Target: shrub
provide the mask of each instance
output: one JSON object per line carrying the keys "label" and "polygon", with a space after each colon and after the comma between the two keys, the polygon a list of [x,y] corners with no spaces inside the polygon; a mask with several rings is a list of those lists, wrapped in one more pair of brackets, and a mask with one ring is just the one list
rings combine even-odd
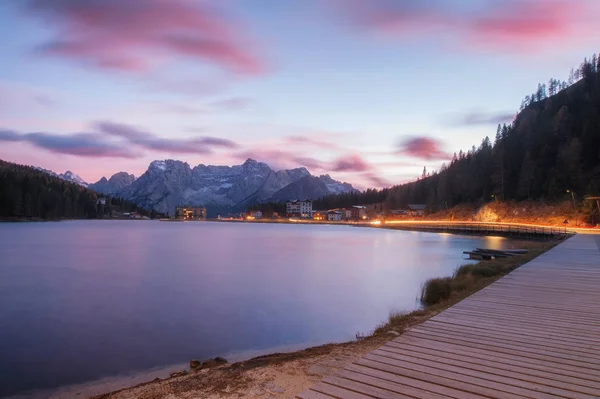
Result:
{"label": "shrub", "polygon": [[451,282],[451,278],[435,278],[427,281],[423,286],[420,299],[423,304],[430,306],[446,300],[450,297],[452,291]]}
{"label": "shrub", "polygon": [[491,277],[496,276],[502,273],[502,269],[497,265],[487,264],[483,264],[473,264],[463,265],[458,268],[455,274],[456,277],[463,277],[469,275],[476,277]]}

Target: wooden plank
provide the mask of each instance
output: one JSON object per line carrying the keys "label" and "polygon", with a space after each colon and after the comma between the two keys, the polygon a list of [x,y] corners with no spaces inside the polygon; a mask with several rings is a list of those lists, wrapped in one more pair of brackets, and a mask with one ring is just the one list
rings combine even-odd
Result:
{"label": "wooden plank", "polygon": [[[435,357],[442,359],[441,361],[452,361],[465,362],[475,367],[482,366],[487,366],[508,371],[521,373],[527,375],[545,378],[561,382],[569,386],[589,388],[593,392],[600,392],[600,380],[593,380],[581,378],[578,372],[569,373],[546,365],[525,364],[521,362],[490,356],[478,356],[475,354],[466,354],[463,352],[457,351],[453,353],[444,351],[408,345],[402,349],[397,347],[383,346],[379,350],[392,353],[407,354],[417,357],[428,359]],[[589,392],[586,390],[580,392],[587,393]]]}
{"label": "wooden plank", "polygon": [[301,399],[330,399],[334,398],[334,397],[315,391],[308,389],[310,390],[308,390],[296,395],[296,398]]}
{"label": "wooden plank", "polygon": [[429,341],[429,340],[405,338],[403,341],[390,341],[383,347],[397,347],[402,349],[404,344],[415,347],[434,348],[452,353],[462,354],[467,353],[475,357],[479,356],[485,358],[497,358],[506,361],[516,361],[528,366],[535,365],[539,365],[550,366],[564,374],[577,376],[595,381],[600,380],[600,371],[589,369],[578,364],[574,365],[565,364],[558,359],[549,359],[542,356],[531,355],[526,357],[518,353],[508,353],[496,350],[495,348],[469,348],[460,343],[451,341],[447,342]]}
{"label": "wooden plank", "polygon": [[[576,315],[586,317],[600,317],[600,311],[594,308],[584,309],[580,308],[576,309],[572,309],[568,307],[559,304],[547,303],[521,302],[517,302],[512,299],[497,298],[493,300],[486,298],[478,298],[477,301],[481,306],[485,306],[489,304],[494,304],[500,306],[512,307],[516,309],[522,309],[536,311],[543,311],[555,309],[555,310],[565,312],[570,312]],[[474,301],[470,301],[466,304],[471,305]]]}
{"label": "wooden plank", "polygon": [[480,319],[484,318],[488,320],[493,320],[510,324],[518,324],[519,322],[537,327],[543,329],[553,329],[572,333],[576,332],[584,336],[599,337],[600,335],[600,330],[593,328],[587,328],[587,326],[572,325],[567,322],[556,322],[533,319],[521,318],[485,313],[485,317],[480,313],[459,312],[454,310],[451,312],[444,313],[444,317],[451,318],[460,319],[472,317],[476,319]]}
{"label": "wooden plank", "polygon": [[392,396],[395,398],[400,394],[409,395],[410,398],[421,399],[436,399],[447,398],[447,396],[438,394],[434,392],[428,392],[421,389],[417,389],[407,385],[400,384],[366,374],[351,370],[345,369],[336,374],[341,377],[350,380],[385,389],[390,392],[396,393]]}
{"label": "wooden plank", "polygon": [[464,316],[469,316],[481,318],[484,317],[490,319],[502,320],[504,322],[510,324],[517,322],[524,322],[528,324],[537,325],[541,327],[558,329],[572,333],[578,331],[592,335],[600,336],[600,327],[586,325],[580,324],[574,321],[547,319],[533,317],[529,318],[515,315],[509,315],[480,311],[467,311],[455,309],[445,315],[447,316],[461,318]]}
{"label": "wooden plank", "polygon": [[548,311],[540,311],[535,314],[530,314],[526,312],[520,312],[508,308],[502,311],[496,311],[492,308],[476,308],[456,308],[449,311],[444,315],[457,316],[457,317],[468,316],[472,316],[481,317],[482,313],[489,317],[500,318],[507,319],[512,322],[524,321],[528,323],[533,322],[540,324],[555,325],[562,328],[565,323],[574,328],[578,328],[594,332],[600,330],[600,325],[597,324],[597,321],[589,321],[573,316],[574,317],[553,314]]}
{"label": "wooden plank", "polygon": [[526,304],[508,303],[503,303],[487,301],[478,301],[477,303],[473,302],[467,302],[461,303],[455,306],[454,309],[484,309],[492,311],[500,311],[519,312],[522,314],[530,314],[553,313],[557,316],[566,317],[577,319],[582,319],[590,321],[595,319],[589,315],[596,316],[600,316],[600,311],[596,312],[588,312],[584,313],[580,312],[575,312],[571,309],[553,307],[551,304],[545,307],[537,306],[527,306]]}
{"label": "wooden plank", "polygon": [[310,390],[336,398],[353,399],[371,399],[374,397],[366,395],[350,390],[338,387],[339,386],[332,385],[325,383],[321,382],[314,385]]}
{"label": "wooden plank", "polygon": [[555,348],[567,348],[571,350],[596,353],[600,353],[600,349],[597,345],[587,342],[582,342],[578,340],[569,341],[560,339],[556,337],[550,337],[528,334],[517,330],[497,329],[487,329],[475,328],[463,325],[457,325],[442,323],[428,323],[419,327],[423,329],[431,329],[441,331],[451,331],[464,334],[469,334],[475,336],[479,336],[525,343],[532,343]]}
{"label": "wooden plank", "polygon": [[411,397],[403,394],[393,392],[383,388],[362,383],[357,381],[344,378],[336,374],[335,376],[329,376],[324,379],[323,382],[331,385],[351,391],[366,395],[373,398],[384,399],[411,399]]}
{"label": "wooden plank", "polygon": [[[530,393],[535,395],[535,393],[522,389],[472,377],[452,373],[436,369],[395,361],[391,359],[371,354],[368,354],[356,363],[365,365],[370,364],[372,368],[377,368],[376,363],[393,367],[396,374],[407,376],[411,375],[415,378],[430,382],[434,382],[457,389],[461,389],[465,391],[484,396],[514,398],[520,398]],[[543,394],[535,398],[545,398],[550,399],[550,396]]]}
{"label": "wooden plank", "polygon": [[597,334],[588,334],[580,331],[577,335],[574,335],[569,332],[561,330],[560,328],[553,328],[546,326],[533,325],[533,324],[525,322],[515,322],[507,323],[506,320],[498,319],[465,316],[458,318],[444,314],[442,317],[436,317],[436,321],[452,324],[461,325],[473,325],[491,327],[503,327],[518,328],[532,333],[547,334],[555,334],[568,337],[575,337],[584,341],[594,343],[598,342],[600,338]]}
{"label": "wooden plank", "polygon": [[457,328],[446,328],[443,326],[427,327],[429,326],[419,326],[419,328],[412,329],[411,332],[436,333],[442,333],[446,336],[453,336],[460,337],[467,336],[471,338],[476,339],[481,343],[493,343],[500,342],[508,344],[526,347],[539,348],[557,353],[561,353],[579,355],[594,358],[600,357],[600,348],[594,346],[584,347],[573,345],[568,345],[562,342],[557,342],[553,340],[547,340],[535,338],[531,339],[502,333],[494,334],[495,333],[478,332]]}
{"label": "wooden plank", "polygon": [[480,399],[482,396],[444,386],[439,385],[420,380],[407,377],[390,372],[357,364],[351,364],[344,369],[346,370],[366,375],[375,377],[382,380],[392,382],[402,386],[406,386],[410,388],[415,389],[422,395],[426,397],[431,394],[437,394],[443,397],[448,397],[458,399]]}
{"label": "wooden plank", "polygon": [[414,334],[410,331],[404,334],[410,337],[419,338],[443,342],[459,342],[470,348],[487,349],[505,353],[520,355],[524,357],[529,357],[558,362],[565,364],[578,365],[584,363],[587,368],[600,371],[600,363],[596,359],[579,356],[573,356],[558,354],[549,351],[532,349],[518,346],[504,345],[499,343],[495,345],[481,344],[477,342],[477,340],[465,338],[459,339],[451,338],[433,334]]}
{"label": "wooden plank", "polygon": [[600,320],[596,320],[587,316],[581,316],[557,310],[553,311],[549,309],[543,310],[532,311],[525,309],[516,309],[513,307],[503,307],[496,305],[482,305],[478,306],[471,304],[455,308],[449,313],[462,311],[473,312],[484,312],[488,314],[496,314],[510,316],[518,316],[537,319],[542,318],[546,318],[553,321],[564,321],[575,322],[582,325],[600,327]]}
{"label": "wooden plank", "polygon": [[532,337],[539,337],[547,339],[552,339],[557,341],[574,342],[593,346],[600,345],[600,337],[589,337],[575,336],[559,330],[553,330],[537,328],[527,325],[511,323],[510,325],[503,323],[485,320],[479,318],[467,319],[439,318],[434,320],[432,319],[427,321],[428,325],[441,326],[462,327],[475,329],[479,329],[487,331],[492,330],[500,332],[504,331]]}
{"label": "wooden plank", "polygon": [[597,398],[596,394],[598,390],[574,385],[568,385],[563,382],[557,381],[552,378],[540,377],[499,368],[494,365],[489,366],[440,357],[410,353],[399,354],[382,350],[375,350],[372,354],[390,358],[408,363],[415,364],[432,368],[475,377],[509,385],[530,389],[537,392],[541,392],[564,397],[584,399],[590,399]]}

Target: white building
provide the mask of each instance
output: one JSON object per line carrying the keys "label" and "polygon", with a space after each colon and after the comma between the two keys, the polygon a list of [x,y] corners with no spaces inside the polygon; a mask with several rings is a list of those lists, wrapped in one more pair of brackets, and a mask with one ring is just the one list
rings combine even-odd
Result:
{"label": "white building", "polygon": [[332,210],[327,212],[327,220],[330,221],[342,221],[343,219],[343,212],[335,210]]}
{"label": "white building", "polygon": [[413,216],[423,216],[425,212],[426,206],[425,204],[408,204],[408,212],[407,210],[408,215]]}
{"label": "white building", "polygon": [[312,218],[313,216],[312,201],[306,200],[302,201],[296,200],[289,200],[286,205],[286,212],[288,217]]}
{"label": "white building", "polygon": [[255,212],[250,212],[250,216],[255,219],[262,219],[263,217],[263,213],[259,210]]}

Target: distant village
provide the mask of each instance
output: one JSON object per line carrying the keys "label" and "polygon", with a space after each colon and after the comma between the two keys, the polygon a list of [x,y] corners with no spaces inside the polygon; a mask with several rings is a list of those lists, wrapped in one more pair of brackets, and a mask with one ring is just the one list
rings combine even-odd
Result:
{"label": "distant village", "polygon": [[[426,205],[422,204],[410,204],[404,209],[393,210],[385,214],[382,208],[370,207],[360,205],[356,205],[346,208],[339,208],[324,210],[319,210],[313,209],[313,202],[310,200],[298,200],[294,199],[287,202],[285,215],[280,215],[275,212],[267,217],[273,219],[282,219],[280,218],[335,222],[357,222],[371,220],[381,220],[385,218],[405,218],[424,217]],[[267,219],[261,210],[249,212],[239,217],[248,220]]]}
{"label": "distant village", "polygon": [[[392,210],[384,213],[382,208],[370,206],[356,205],[346,208],[339,208],[324,210],[313,209],[313,202],[309,200],[293,200],[287,201],[285,214],[280,214],[276,212],[266,215],[260,210],[232,214],[217,217],[218,220],[286,220],[292,220],[334,222],[356,222],[372,220],[397,219],[421,217],[425,215],[426,206],[422,204],[408,204],[405,209]],[[187,205],[189,206],[177,206],[173,217],[168,220],[191,221],[201,221],[207,219],[207,208],[203,206]],[[108,217],[117,218],[150,219],[134,211],[130,212],[118,212],[113,209]],[[104,214],[107,207],[106,198],[101,198],[96,201],[98,214]]]}

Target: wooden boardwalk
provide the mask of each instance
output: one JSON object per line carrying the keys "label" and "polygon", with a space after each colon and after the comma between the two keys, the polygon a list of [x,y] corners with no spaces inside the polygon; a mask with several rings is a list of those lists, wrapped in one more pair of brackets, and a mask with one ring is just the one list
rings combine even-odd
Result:
{"label": "wooden boardwalk", "polygon": [[381,398],[600,398],[600,236],[577,235],[463,301],[410,330],[332,376],[326,378],[297,397],[307,399],[353,398],[360,399]]}

